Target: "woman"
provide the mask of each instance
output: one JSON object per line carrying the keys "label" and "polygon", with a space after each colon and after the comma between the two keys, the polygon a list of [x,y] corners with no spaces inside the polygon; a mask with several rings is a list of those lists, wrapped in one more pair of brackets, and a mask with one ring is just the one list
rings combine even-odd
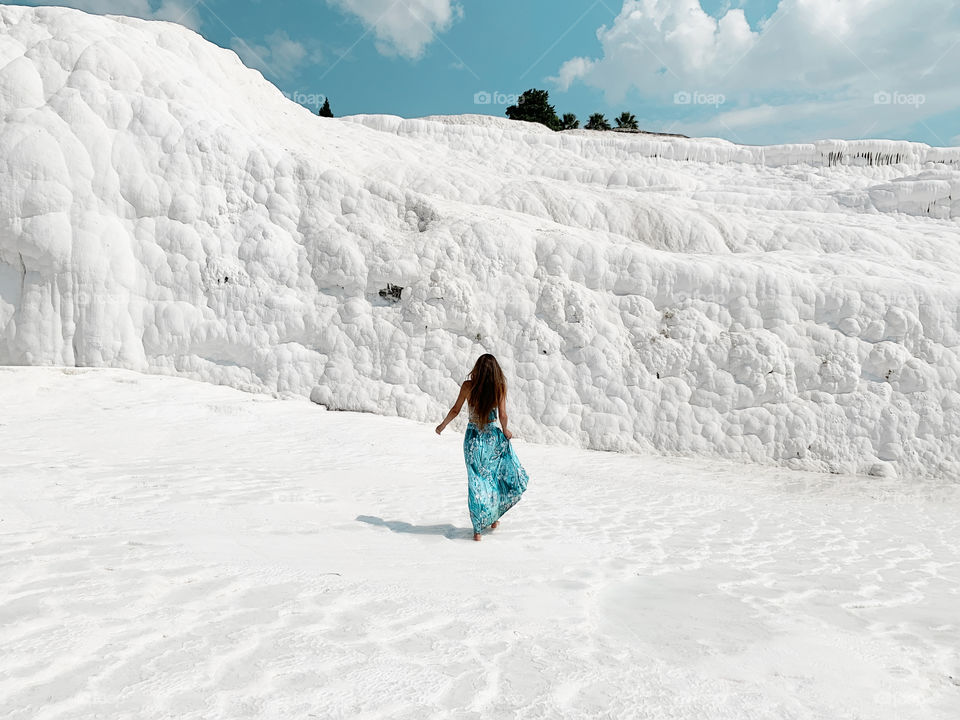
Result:
{"label": "woman", "polygon": [[[438,436],[459,413],[466,400],[469,407],[469,421],[464,438],[464,455],[468,477],[468,504],[475,540],[480,542],[482,529],[498,527],[500,517],[516,504],[527,487],[528,477],[509,442],[513,435],[507,427],[506,398],[506,381],[496,358],[490,354],[484,354],[477,361],[469,377],[462,385],[456,402],[436,431]],[[496,425],[498,414],[500,425]]]}

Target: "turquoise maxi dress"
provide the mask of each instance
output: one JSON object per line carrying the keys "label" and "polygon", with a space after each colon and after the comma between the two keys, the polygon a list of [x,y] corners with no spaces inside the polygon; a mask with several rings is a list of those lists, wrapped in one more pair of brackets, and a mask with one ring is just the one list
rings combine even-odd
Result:
{"label": "turquoise maxi dress", "polygon": [[528,476],[518,459],[511,444],[496,421],[497,413],[494,409],[490,415],[490,420],[482,432],[472,415],[464,437],[464,456],[468,477],[468,506],[474,532],[479,533],[496,521],[519,501],[527,486]]}

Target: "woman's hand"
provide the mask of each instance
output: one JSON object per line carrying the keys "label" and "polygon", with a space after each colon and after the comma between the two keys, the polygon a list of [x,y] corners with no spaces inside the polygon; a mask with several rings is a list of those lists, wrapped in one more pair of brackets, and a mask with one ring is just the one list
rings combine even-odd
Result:
{"label": "woman's hand", "polygon": [[465,381],[461,386],[460,392],[454,405],[448,413],[444,420],[434,429],[439,436],[447,425],[457,417],[463,405],[467,398],[469,390],[469,381]]}
{"label": "woman's hand", "polygon": [[512,439],[513,435],[511,431],[507,429],[504,429],[503,432],[507,440],[508,440]]}

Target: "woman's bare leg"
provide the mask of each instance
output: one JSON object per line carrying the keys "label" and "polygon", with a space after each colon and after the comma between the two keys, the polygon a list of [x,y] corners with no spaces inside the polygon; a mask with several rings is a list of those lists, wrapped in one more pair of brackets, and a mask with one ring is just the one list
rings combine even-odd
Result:
{"label": "woman's bare leg", "polygon": [[481,541],[481,534],[479,533],[474,533],[473,539],[475,540],[473,541]]}
{"label": "woman's bare leg", "polygon": [[496,529],[499,525],[499,521],[496,521],[491,524],[491,529]]}

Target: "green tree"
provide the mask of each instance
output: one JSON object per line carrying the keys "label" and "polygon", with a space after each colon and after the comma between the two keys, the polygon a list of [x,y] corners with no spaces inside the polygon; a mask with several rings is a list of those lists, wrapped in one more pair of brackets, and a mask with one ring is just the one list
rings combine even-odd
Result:
{"label": "green tree", "polygon": [[585,126],[586,129],[595,130],[610,130],[611,126],[602,113],[595,113],[590,116],[588,123]]}
{"label": "green tree", "polygon": [[561,124],[553,106],[549,104],[549,98],[548,91],[533,89],[529,89],[522,94],[518,100],[517,104],[507,108],[506,113],[507,117],[513,120],[517,120],[540,123],[553,130],[560,129]]}
{"label": "green tree", "polygon": [[579,128],[579,121],[574,113],[565,113],[560,122],[560,130],[567,130]]}
{"label": "green tree", "polygon": [[329,99],[325,97],[323,105],[319,111],[319,116],[329,118],[333,118],[334,116],[330,107]]}
{"label": "green tree", "polygon": [[625,111],[618,117],[615,120],[618,129],[623,129],[638,130],[638,124],[635,115]]}

